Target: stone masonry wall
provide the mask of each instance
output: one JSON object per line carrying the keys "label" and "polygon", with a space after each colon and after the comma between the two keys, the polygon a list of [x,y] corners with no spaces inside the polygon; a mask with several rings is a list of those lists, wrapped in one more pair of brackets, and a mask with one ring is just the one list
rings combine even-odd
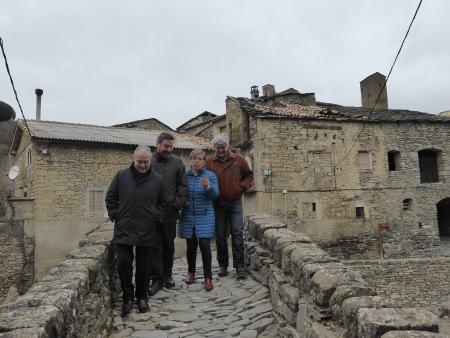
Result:
{"label": "stone masonry wall", "polygon": [[434,306],[439,307],[446,303],[450,302],[450,258],[446,257],[434,258],[395,259],[385,260],[357,261],[348,261],[344,263],[359,272],[366,281],[376,290],[378,294],[392,300],[399,306],[419,307]]}
{"label": "stone masonry wall", "polygon": [[274,314],[281,337],[300,337],[304,338],[321,337],[381,337],[391,331],[395,331],[398,337],[418,337],[416,333],[402,332],[408,330],[424,331],[420,337],[439,337],[432,332],[439,332],[438,316],[426,310],[407,308],[396,308],[394,302],[377,295],[374,289],[355,270],[332,257],[322,250],[308,237],[287,229],[285,224],[265,214],[246,216],[246,230],[245,259],[252,276],[265,285],[269,286]]}
{"label": "stone masonry wall", "polygon": [[22,294],[26,292],[33,282],[34,276],[33,265],[34,257],[34,239],[26,236],[16,237],[18,236],[10,236],[6,233],[0,233],[0,305],[11,287],[15,287],[20,294]]}
{"label": "stone masonry wall", "polygon": [[[384,237],[385,257],[393,258],[433,256],[439,247],[439,233],[436,203],[450,196],[450,147],[450,125],[434,123],[379,123],[368,124],[358,141],[346,158],[342,161],[361,130],[361,123],[353,122],[258,118],[256,134],[252,134],[251,147],[244,150],[244,155],[251,154],[254,160],[255,184],[254,192],[246,197],[247,213],[258,213],[273,209],[273,215],[284,220],[286,207],[286,217],[289,228],[303,233],[333,249],[333,242],[338,238],[345,238],[348,251],[342,254],[351,257],[352,245],[356,249],[354,258],[363,258],[363,254],[359,249],[367,245],[367,254],[365,258],[379,258],[375,244],[378,240],[378,223],[389,223],[391,227]],[[418,152],[424,149],[434,149],[439,151],[439,183],[420,183]],[[399,151],[399,163],[396,171],[389,171],[387,151]],[[367,169],[359,168],[358,151],[369,152],[371,166]],[[227,102],[227,121],[234,116],[237,120],[240,112],[234,102]],[[263,176],[263,167],[271,168],[271,177]],[[412,202],[408,210],[404,208],[403,201],[408,199]],[[357,216],[356,207],[365,212],[362,217]]]}
{"label": "stone masonry wall", "polygon": [[106,223],[99,226],[80,243],[80,248],[72,251],[67,255],[65,260],[54,266],[42,280],[34,284],[27,292],[12,303],[0,306],[0,337],[5,338],[84,337],[105,337],[111,325],[111,315],[112,293],[115,283],[116,276],[113,250],[110,244],[112,238],[113,224]]}

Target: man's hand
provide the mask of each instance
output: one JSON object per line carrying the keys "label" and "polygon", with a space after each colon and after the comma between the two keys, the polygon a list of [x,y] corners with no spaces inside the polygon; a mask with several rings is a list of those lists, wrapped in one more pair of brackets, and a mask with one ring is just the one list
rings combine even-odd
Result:
{"label": "man's hand", "polygon": [[209,180],[206,178],[201,178],[200,181],[201,185],[205,188],[208,188],[209,184]]}

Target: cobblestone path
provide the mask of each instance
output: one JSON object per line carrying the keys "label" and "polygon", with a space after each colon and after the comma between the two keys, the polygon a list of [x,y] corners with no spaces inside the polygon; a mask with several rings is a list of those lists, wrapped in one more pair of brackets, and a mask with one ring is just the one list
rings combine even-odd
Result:
{"label": "cobblestone path", "polygon": [[[244,280],[236,280],[234,271],[230,271],[229,275],[225,277],[218,277],[217,273],[218,267],[213,265],[213,277],[214,289],[207,293],[203,287],[203,275],[201,267],[197,268],[196,281],[191,285],[186,285],[183,280],[187,271],[187,264],[185,259],[177,259],[174,265],[174,278],[177,287],[170,289],[162,289],[157,294],[150,298],[151,311],[144,314],[139,313],[136,308],[125,318],[120,318],[121,304],[120,298],[114,305],[114,322],[115,330],[110,336],[114,338],[125,337],[159,338],[186,337],[192,338],[203,337],[276,337],[276,330],[273,323],[272,310],[268,288],[253,279],[250,275]],[[196,260],[201,262],[201,257]]]}

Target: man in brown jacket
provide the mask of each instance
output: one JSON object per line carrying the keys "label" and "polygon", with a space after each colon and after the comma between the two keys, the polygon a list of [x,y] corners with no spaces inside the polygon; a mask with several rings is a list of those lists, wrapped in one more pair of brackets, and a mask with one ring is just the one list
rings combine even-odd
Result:
{"label": "man in brown jacket", "polygon": [[215,202],[216,225],[215,223],[216,234],[217,256],[219,266],[219,276],[225,276],[228,272],[228,224],[232,225],[231,226],[233,265],[236,270],[236,279],[242,279],[246,277],[246,272],[244,264],[243,221],[242,194],[246,192],[254,183],[253,174],[248,165],[244,157],[238,154],[230,153],[228,139],[225,135],[218,135],[213,141],[215,150],[215,154],[207,159],[205,163],[206,168],[214,172],[218,179],[220,195]]}

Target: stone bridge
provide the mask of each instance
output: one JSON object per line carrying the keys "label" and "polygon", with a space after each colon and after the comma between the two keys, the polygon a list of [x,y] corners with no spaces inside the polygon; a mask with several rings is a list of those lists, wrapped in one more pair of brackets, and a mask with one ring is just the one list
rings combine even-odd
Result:
{"label": "stone bridge", "polygon": [[111,246],[112,223],[101,224],[80,243],[80,248],[69,253],[66,259],[51,269],[48,274],[14,302],[3,305],[0,311],[0,338],[13,337],[255,337],[392,337],[450,337],[443,333],[448,327],[448,307],[421,308],[405,307],[391,296],[387,290],[377,294],[379,287],[361,277],[373,275],[373,268],[359,262],[345,264],[322,250],[307,236],[287,230],[286,225],[267,215],[254,215],[246,218],[246,261],[250,276],[245,281],[237,281],[232,275],[222,278],[214,278],[214,291],[204,292],[200,279],[188,287],[181,282],[188,264],[182,259],[175,262],[174,271],[178,283],[174,289],[161,291],[150,299],[151,312],[144,314],[134,312],[124,319],[119,316],[120,298],[113,247]]}

